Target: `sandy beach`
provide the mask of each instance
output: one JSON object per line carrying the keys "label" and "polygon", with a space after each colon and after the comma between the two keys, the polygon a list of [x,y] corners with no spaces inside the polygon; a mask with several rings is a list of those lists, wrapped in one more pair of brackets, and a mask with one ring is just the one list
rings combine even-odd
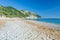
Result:
{"label": "sandy beach", "polygon": [[[4,18],[6,19],[2,18],[2,20],[0,17],[0,40],[60,40],[60,30],[56,30],[58,29],[57,26],[60,27],[59,25],[53,25],[46,23],[34,21],[30,20],[26,20],[17,18]],[[51,26],[51,27],[50,28],[50,26]],[[55,26],[55,27],[54,28],[54,26]]]}
{"label": "sandy beach", "polygon": [[36,24],[42,26],[48,27],[56,30],[60,30],[60,25],[58,24],[56,24],[44,22],[32,20],[24,20],[27,21],[29,23],[35,24],[36,26]]}

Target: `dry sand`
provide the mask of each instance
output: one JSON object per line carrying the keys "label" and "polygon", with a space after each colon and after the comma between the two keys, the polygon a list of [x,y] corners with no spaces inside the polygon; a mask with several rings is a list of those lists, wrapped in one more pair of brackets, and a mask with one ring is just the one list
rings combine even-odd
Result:
{"label": "dry sand", "polygon": [[[29,20],[28,21],[26,20],[21,19],[17,18],[8,18],[6,19],[0,19],[0,28],[1,26],[0,31],[0,40],[60,40],[60,30],[56,30],[55,28],[49,28],[47,24],[46,26],[46,23],[39,23],[35,21]],[[49,26],[50,26],[50,25],[49,24]],[[52,26],[51,25],[51,27],[52,27]]]}

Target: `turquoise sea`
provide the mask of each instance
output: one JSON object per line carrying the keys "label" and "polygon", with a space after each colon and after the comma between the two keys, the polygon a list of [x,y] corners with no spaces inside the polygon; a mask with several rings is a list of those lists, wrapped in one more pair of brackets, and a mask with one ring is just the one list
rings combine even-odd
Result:
{"label": "turquoise sea", "polygon": [[33,20],[44,22],[56,24],[60,25],[60,18],[41,18],[39,19],[35,19]]}

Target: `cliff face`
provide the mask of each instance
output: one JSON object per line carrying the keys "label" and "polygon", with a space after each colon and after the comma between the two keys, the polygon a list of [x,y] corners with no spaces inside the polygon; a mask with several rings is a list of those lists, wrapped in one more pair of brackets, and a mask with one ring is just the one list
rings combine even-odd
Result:
{"label": "cliff face", "polygon": [[[42,24],[41,25],[30,21],[30,22],[29,21],[21,20],[21,19],[8,19],[8,20],[6,19],[5,20],[0,20],[1,23],[2,23],[2,24],[0,24],[1,26],[0,26],[1,28],[0,28],[0,38],[1,40],[60,40],[60,35],[59,35],[60,34],[60,31],[57,31],[58,30],[50,29],[50,28],[44,27],[44,25],[42,26]],[[3,25],[2,25],[3,24]]]}
{"label": "cliff face", "polygon": [[30,16],[34,16],[32,17],[31,18],[38,18],[42,17],[32,12],[30,12],[26,10],[18,10],[12,7],[8,6],[9,7],[1,6],[0,7],[0,16],[2,17],[3,16],[10,17],[14,17],[25,18],[29,17],[30,18]]}

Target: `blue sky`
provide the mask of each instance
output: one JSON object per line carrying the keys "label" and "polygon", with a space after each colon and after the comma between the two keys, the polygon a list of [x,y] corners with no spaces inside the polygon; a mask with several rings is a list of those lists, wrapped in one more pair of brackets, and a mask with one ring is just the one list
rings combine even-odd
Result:
{"label": "blue sky", "polygon": [[0,0],[0,5],[7,6],[11,6],[19,10],[26,10],[34,12],[36,12],[36,14],[38,14],[42,16],[42,18],[60,18],[60,0]]}

